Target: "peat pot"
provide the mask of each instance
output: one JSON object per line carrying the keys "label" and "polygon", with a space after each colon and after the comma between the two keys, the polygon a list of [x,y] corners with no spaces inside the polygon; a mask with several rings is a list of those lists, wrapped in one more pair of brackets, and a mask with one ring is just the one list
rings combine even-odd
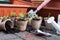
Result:
{"label": "peat pot", "polygon": [[48,17],[46,17],[44,18],[45,24],[46,29],[53,30],[54,30],[52,25],[49,23],[47,23]]}
{"label": "peat pot", "polygon": [[35,29],[39,29],[41,25],[42,21],[42,18],[38,19],[32,19],[31,24],[32,28]]}
{"label": "peat pot", "polygon": [[16,21],[15,23],[18,29],[18,30],[23,31],[25,31],[27,27],[27,22],[29,21],[25,20],[18,20],[20,21]]}
{"label": "peat pot", "polygon": [[12,22],[11,19],[7,19],[3,21],[2,20],[1,18],[0,20],[0,28],[1,30],[5,30],[5,31],[9,28],[13,28],[14,26],[13,20]]}

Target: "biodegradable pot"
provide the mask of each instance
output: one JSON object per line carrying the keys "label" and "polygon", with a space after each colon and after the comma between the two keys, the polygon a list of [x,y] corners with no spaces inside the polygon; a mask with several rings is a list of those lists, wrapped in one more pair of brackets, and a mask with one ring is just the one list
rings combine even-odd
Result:
{"label": "biodegradable pot", "polygon": [[7,30],[7,26],[11,28],[15,27],[14,26],[13,20],[12,22],[11,19],[9,19],[2,21],[2,19],[0,19],[0,28],[1,30],[5,30],[6,31]]}
{"label": "biodegradable pot", "polygon": [[25,31],[27,27],[27,22],[29,21],[25,20],[20,20],[15,22],[18,29],[18,30],[23,31]]}
{"label": "biodegradable pot", "polygon": [[47,23],[48,17],[46,17],[44,18],[45,24],[46,29],[53,30],[53,26],[49,23]]}
{"label": "biodegradable pot", "polygon": [[32,28],[35,29],[39,29],[41,25],[42,21],[42,18],[38,19],[32,19],[31,24]]}

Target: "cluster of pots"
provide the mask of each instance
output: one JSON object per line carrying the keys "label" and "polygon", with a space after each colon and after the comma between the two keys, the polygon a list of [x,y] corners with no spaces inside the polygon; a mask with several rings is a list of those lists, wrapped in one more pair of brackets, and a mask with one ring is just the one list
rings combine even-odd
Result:
{"label": "cluster of pots", "polygon": [[[19,17],[10,17],[5,20],[2,21],[2,18],[0,16],[0,30],[5,30],[6,31],[8,29],[5,29],[9,26],[10,28],[14,28],[14,26],[17,26],[17,29],[21,31],[25,31],[27,27],[27,24],[31,25],[33,29],[39,29],[41,25],[42,21],[42,16],[40,19],[36,19],[30,18],[30,19],[29,23],[26,17],[26,20],[19,20],[18,21]],[[6,26],[7,24],[7,27]]]}
{"label": "cluster of pots", "polygon": [[[28,18],[30,19],[29,22],[27,17],[26,20],[17,20],[16,19],[15,24],[20,31],[25,31],[28,26],[26,25],[31,25],[33,29],[39,29],[41,25],[42,21],[42,16],[41,18],[37,20],[38,19]],[[17,17],[17,19],[18,19],[18,18]]]}

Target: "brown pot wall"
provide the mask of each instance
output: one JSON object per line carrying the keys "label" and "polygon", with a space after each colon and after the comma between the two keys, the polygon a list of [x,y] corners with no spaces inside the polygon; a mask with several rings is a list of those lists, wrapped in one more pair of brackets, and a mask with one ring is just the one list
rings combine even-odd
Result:
{"label": "brown pot wall", "polygon": [[5,25],[7,21],[10,21],[10,24],[9,24],[12,29],[14,27],[14,23],[9,19],[6,20],[2,22],[2,19],[0,19],[0,29],[7,31],[6,30]]}
{"label": "brown pot wall", "polygon": [[19,30],[21,31],[25,31],[27,26],[27,22],[29,21],[16,21],[16,25]]}
{"label": "brown pot wall", "polygon": [[39,29],[41,25],[42,21],[42,17],[40,20],[33,20],[31,21],[31,25],[33,29]]}

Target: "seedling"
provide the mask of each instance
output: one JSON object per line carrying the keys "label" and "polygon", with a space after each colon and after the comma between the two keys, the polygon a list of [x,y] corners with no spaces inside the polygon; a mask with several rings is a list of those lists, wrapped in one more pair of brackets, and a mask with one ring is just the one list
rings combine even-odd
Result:
{"label": "seedling", "polygon": [[20,13],[19,16],[20,17],[19,20],[26,20],[26,19],[23,13]]}
{"label": "seedling", "polygon": [[50,12],[48,15],[48,18],[50,18],[51,14]]}
{"label": "seedling", "polygon": [[16,16],[16,13],[15,12],[11,12],[11,15],[9,16],[14,17]]}
{"label": "seedling", "polygon": [[6,20],[8,17],[9,16],[3,16],[3,20]]}

